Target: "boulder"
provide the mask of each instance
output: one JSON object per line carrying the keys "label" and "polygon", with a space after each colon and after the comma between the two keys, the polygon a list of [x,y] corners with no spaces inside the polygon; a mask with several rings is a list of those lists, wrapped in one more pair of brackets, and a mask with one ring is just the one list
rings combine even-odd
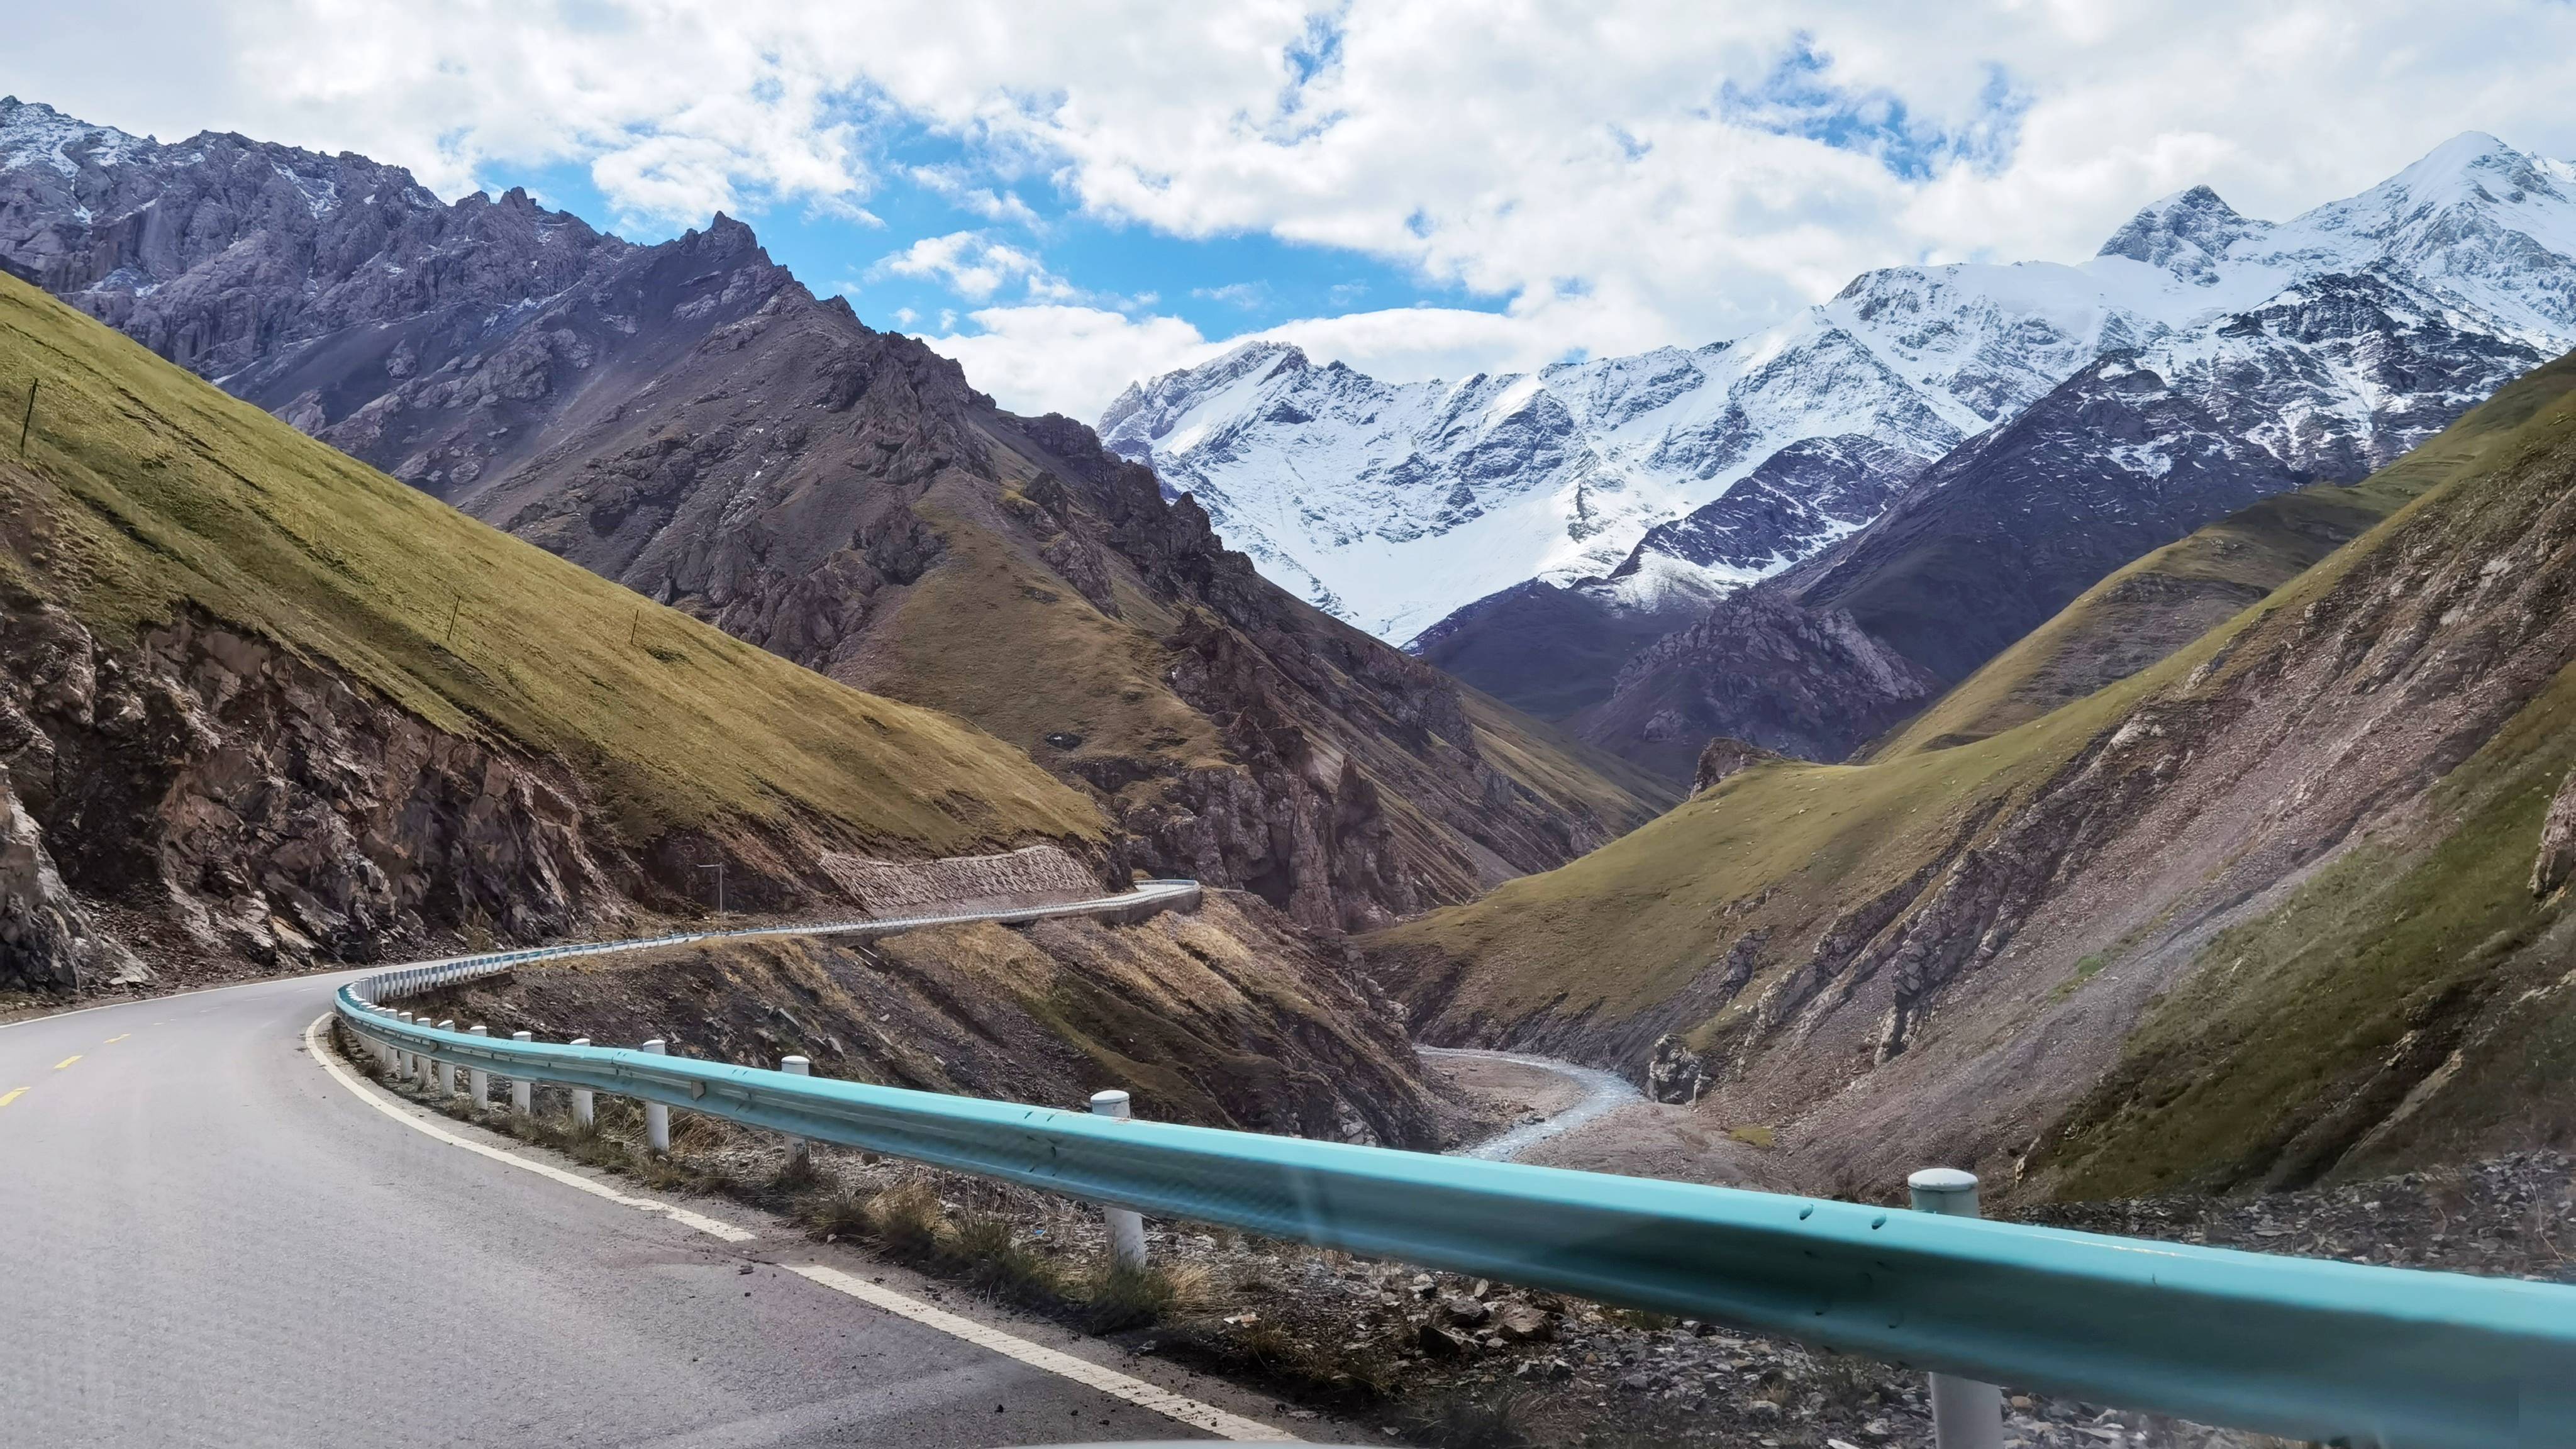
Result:
{"label": "boulder", "polygon": [[1663,1103],[1686,1104],[1696,1100],[1704,1085],[1705,1069],[1702,1060],[1675,1035],[1666,1034],[1656,1041],[1646,1069],[1645,1091],[1652,1100]]}
{"label": "boulder", "polygon": [[1532,1305],[1512,1301],[1503,1305],[1494,1315],[1493,1327],[1497,1336],[1507,1343],[1545,1342],[1554,1339],[1554,1324],[1548,1314]]}
{"label": "boulder", "polygon": [[149,979],[141,963],[120,945],[96,932],[61,878],[38,825],[19,800],[4,774],[0,774],[0,984],[69,992],[87,984],[130,984]]}
{"label": "boulder", "polygon": [[1471,1341],[1463,1335],[1437,1324],[1425,1323],[1418,1329],[1417,1338],[1418,1345],[1425,1354],[1437,1358],[1453,1358],[1466,1356],[1472,1346]]}
{"label": "boulder", "polygon": [[1450,1323],[1462,1327],[1473,1327],[1483,1324],[1492,1313],[1487,1305],[1472,1297],[1454,1294],[1439,1301],[1441,1312]]}
{"label": "boulder", "polygon": [[2571,769],[2562,783],[2545,817],[2531,881],[2532,892],[2537,896],[2548,896],[2566,884],[2576,873],[2576,769]]}

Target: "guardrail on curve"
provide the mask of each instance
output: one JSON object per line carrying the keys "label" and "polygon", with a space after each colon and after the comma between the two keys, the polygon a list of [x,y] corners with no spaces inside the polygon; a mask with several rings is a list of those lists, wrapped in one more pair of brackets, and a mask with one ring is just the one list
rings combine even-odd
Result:
{"label": "guardrail on curve", "polygon": [[[1034,919],[1101,908],[1094,902],[1017,912],[765,928],[460,957],[361,979],[336,994],[339,1019],[358,1036],[452,1067],[624,1096],[1035,1187],[1101,1204],[1745,1327],[1917,1368],[2281,1435],[2395,1449],[2576,1446],[2576,1287],[2250,1253],[1771,1194],[1107,1117],[599,1047],[499,1040],[397,1019],[381,1002],[539,960],[728,936],[892,931],[961,920]],[[1192,883],[1155,882],[1137,907],[1176,897]]]}

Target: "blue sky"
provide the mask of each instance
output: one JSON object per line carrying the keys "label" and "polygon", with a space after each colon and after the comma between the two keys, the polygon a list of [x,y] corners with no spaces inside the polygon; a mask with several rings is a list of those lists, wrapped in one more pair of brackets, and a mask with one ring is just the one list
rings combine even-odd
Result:
{"label": "blue sky", "polygon": [[[1044,176],[1010,179],[957,143],[909,126],[890,138],[876,137],[870,188],[856,201],[829,205],[750,198],[738,203],[739,218],[752,225],[768,252],[819,295],[846,295],[863,320],[880,328],[928,333],[976,331],[972,311],[1071,292],[1067,300],[1128,315],[1178,317],[1216,341],[1314,316],[1422,306],[1503,314],[1509,299],[1434,280],[1412,266],[1354,249],[1288,241],[1257,230],[1187,238],[1144,224],[1087,214]],[[678,221],[623,212],[595,183],[589,166],[569,163],[522,167],[490,162],[479,173],[487,191],[523,186],[544,203],[637,242],[663,241],[685,229]],[[987,297],[963,292],[945,275],[908,272],[889,264],[919,241],[965,232],[1040,262],[1042,275],[1012,274]]]}

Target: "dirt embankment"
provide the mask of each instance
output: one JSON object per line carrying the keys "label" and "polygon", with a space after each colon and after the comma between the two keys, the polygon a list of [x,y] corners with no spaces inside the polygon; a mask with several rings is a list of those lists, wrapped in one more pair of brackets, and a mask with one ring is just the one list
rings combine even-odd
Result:
{"label": "dirt embankment", "polygon": [[1074,1108],[1100,1088],[1130,1089],[1141,1117],[1347,1141],[1436,1150],[1481,1126],[1458,1096],[1425,1075],[1391,1007],[1344,969],[1338,945],[1305,933],[1253,895],[1211,891],[1196,915],[1165,914],[1131,926],[1072,918],[1015,929],[986,924],[925,929],[871,941],[819,936],[708,942],[654,952],[538,965],[455,996],[439,1009],[503,1032],[525,1029],[552,1041],[585,1035],[605,1045],[665,1037],[680,1055],[765,1065],[801,1053],[819,1076]]}

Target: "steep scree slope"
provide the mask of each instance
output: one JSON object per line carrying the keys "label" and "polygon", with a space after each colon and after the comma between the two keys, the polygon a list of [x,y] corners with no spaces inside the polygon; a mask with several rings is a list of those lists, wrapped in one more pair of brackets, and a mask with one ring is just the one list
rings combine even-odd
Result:
{"label": "steep scree slope", "polygon": [[826,849],[917,859],[1050,839],[1106,864],[1098,811],[1000,741],[947,716],[863,694],[800,669],[454,512],[212,388],[19,281],[0,277],[0,396],[36,403],[25,457],[0,456],[0,829],[0,984],[55,988],[142,975],[145,960],[171,974],[317,958],[369,959],[393,942],[464,930],[525,938],[606,927],[635,904],[692,909],[698,863],[727,860],[734,902],[757,909],[844,898],[818,864]]}
{"label": "steep scree slope", "polygon": [[2329,1173],[2487,1152],[2576,1129],[2565,992],[2573,926],[2548,870],[2547,819],[2576,749],[2576,365],[2563,360],[2517,383],[2459,427],[2485,438],[2450,451],[2438,486],[2267,599],[2150,670],[1969,745],[1899,750],[1859,768],[1755,763],[1641,831],[1571,866],[1369,939],[1433,1038],[1532,1044],[1634,1069],[1663,1032],[1680,1032],[1713,1074],[1701,1109],[1723,1123],[1775,1126],[1786,1167],[1821,1185],[1941,1159],[1975,1164],[2028,1192],[2097,1193],[2168,1184],[2296,1183]]}

